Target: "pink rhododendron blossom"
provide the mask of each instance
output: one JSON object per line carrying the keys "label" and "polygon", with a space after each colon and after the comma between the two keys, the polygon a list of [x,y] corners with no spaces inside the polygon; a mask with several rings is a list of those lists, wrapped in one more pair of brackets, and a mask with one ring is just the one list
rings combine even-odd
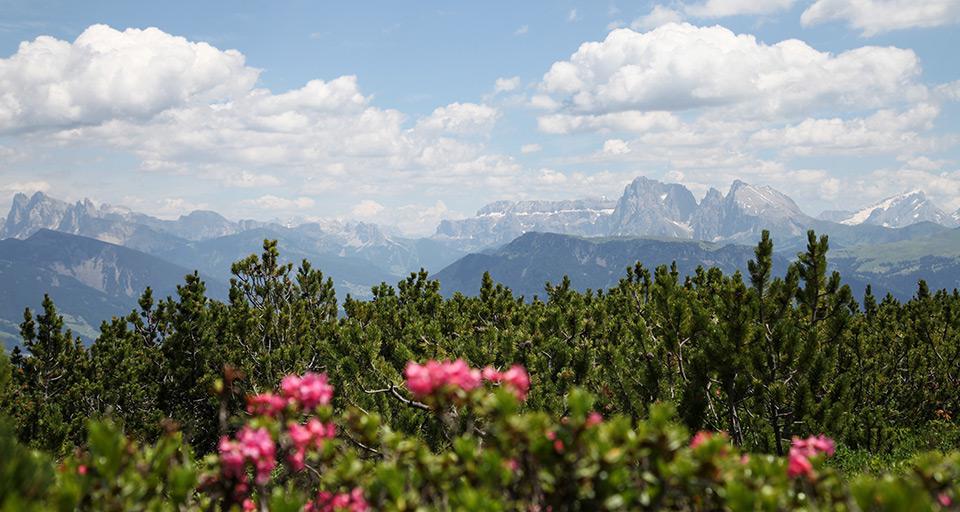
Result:
{"label": "pink rhododendron blossom", "polygon": [[244,464],[249,463],[255,467],[257,482],[261,484],[266,483],[269,479],[270,473],[276,464],[276,446],[268,430],[264,428],[254,429],[245,427],[238,432],[236,440],[231,440],[225,436],[221,438],[218,446],[222,471],[226,477],[242,481],[246,477]]}
{"label": "pink rhododendron blossom", "polygon": [[321,449],[325,440],[335,437],[336,433],[336,428],[334,423],[325,424],[316,418],[311,418],[306,425],[302,425],[291,422],[288,426],[288,431],[292,444],[292,450],[287,459],[295,471],[301,471],[305,466],[306,451],[312,448]]}
{"label": "pink rhododendron blossom", "polygon": [[948,507],[952,505],[952,499],[945,493],[940,493],[937,498],[939,504],[944,507]]}
{"label": "pink rhododendron blossom", "polygon": [[795,477],[803,475],[809,478],[814,478],[813,466],[809,459],[820,454],[825,454],[831,457],[835,452],[835,443],[829,438],[822,435],[818,436],[811,436],[805,439],[793,438],[788,457],[788,476]]}
{"label": "pink rhododendron blossom", "polygon": [[507,386],[513,390],[519,400],[524,400],[529,390],[530,385],[529,376],[523,367],[519,365],[515,365],[502,374],[502,380]]}
{"label": "pink rhododendron blossom", "polygon": [[814,456],[820,453],[824,453],[828,456],[833,456],[835,452],[835,444],[832,440],[822,435],[817,436],[811,436],[806,439],[795,438],[792,442],[792,446],[798,450],[808,454],[808,456]]}
{"label": "pink rhododendron blossom", "polygon": [[406,383],[409,390],[418,397],[424,397],[432,394],[443,388],[450,388],[470,391],[480,386],[481,382],[481,372],[468,366],[462,359],[450,362],[440,362],[431,360],[423,365],[410,361],[405,368]]}
{"label": "pink rhododendron blossom", "polygon": [[230,440],[226,435],[220,438],[218,449],[220,456],[221,469],[225,476],[236,479],[240,479],[244,474],[244,466],[245,462],[243,453],[238,442]]}
{"label": "pink rhododendron blossom", "polygon": [[349,493],[332,493],[328,491],[321,491],[317,496],[316,500],[312,502],[308,502],[304,507],[304,512],[331,512],[345,510],[351,512],[367,512],[369,508],[361,488],[355,488]]}
{"label": "pink rhododendron blossom", "polygon": [[86,475],[88,471],[88,469],[86,465],[79,465],[77,468],[77,473],[81,475]]}
{"label": "pink rhododendron blossom", "polygon": [[328,405],[332,399],[334,390],[328,382],[326,374],[308,373],[302,376],[288,375],[281,381],[281,392],[284,398],[307,409],[312,409],[320,405]]}
{"label": "pink rhododendron blossom", "polygon": [[694,435],[690,443],[690,448],[696,448],[713,438],[713,433],[708,431],[701,430]]}
{"label": "pink rhododendron blossom", "polygon": [[285,408],[287,403],[285,399],[272,393],[263,393],[247,398],[247,410],[249,414],[276,417]]}
{"label": "pink rhododendron blossom", "polygon": [[585,423],[587,427],[592,427],[603,423],[603,416],[599,413],[594,411],[588,416]]}
{"label": "pink rhododendron blossom", "polygon": [[809,478],[813,478],[813,467],[806,455],[797,449],[791,448],[788,457],[788,475],[791,477],[806,476]]}
{"label": "pink rhododendron blossom", "polygon": [[256,508],[256,503],[251,499],[248,498],[243,501],[242,507],[245,512],[255,511],[257,507]]}
{"label": "pink rhododendron blossom", "polygon": [[497,383],[502,383],[514,393],[520,401],[525,400],[530,384],[528,374],[522,366],[518,365],[514,365],[505,372],[499,372],[489,366],[484,368],[482,372],[482,378],[487,381]]}

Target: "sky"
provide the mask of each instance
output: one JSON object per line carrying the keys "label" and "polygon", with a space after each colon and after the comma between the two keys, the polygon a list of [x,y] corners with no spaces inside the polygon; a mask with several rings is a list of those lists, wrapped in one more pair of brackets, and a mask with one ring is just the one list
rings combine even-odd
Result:
{"label": "sky", "polygon": [[771,186],[793,197],[809,215],[828,209],[855,209],[899,192],[920,189],[950,213],[960,206],[960,0],[710,0],[649,2],[557,1],[416,2],[376,1],[85,2],[0,0],[0,207],[5,212],[14,193],[40,190],[64,200],[92,199],[171,219],[195,209],[213,209],[233,219],[348,218],[392,225],[409,234],[430,234],[441,219],[469,216],[486,203],[501,200],[619,197],[625,185],[640,175],[686,185],[700,198],[711,186],[725,191],[734,179]]}

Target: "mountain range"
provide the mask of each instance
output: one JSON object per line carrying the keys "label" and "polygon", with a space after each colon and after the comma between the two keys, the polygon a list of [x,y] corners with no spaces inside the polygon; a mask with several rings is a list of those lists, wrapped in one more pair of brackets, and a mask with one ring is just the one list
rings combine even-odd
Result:
{"label": "mountain range", "polygon": [[790,250],[803,243],[807,229],[829,233],[838,246],[853,246],[864,242],[895,241],[928,235],[958,226],[960,211],[948,216],[919,190],[897,195],[855,212],[827,211],[816,218],[805,214],[790,197],[768,186],[752,185],[739,180],[733,182],[726,194],[711,188],[699,202],[690,190],[681,184],[667,183],[639,176],[627,186],[617,202],[605,200],[496,202],[484,207],[474,217],[440,222],[434,237],[470,250],[501,245],[526,232],[549,232],[581,236],[655,236],[725,243],[754,243],[763,229],[770,230],[782,242],[781,249]]}
{"label": "mountain range", "polygon": [[814,217],[805,214],[790,197],[772,188],[734,181],[726,193],[711,188],[699,201],[686,186],[639,177],[626,186],[618,200],[603,198],[556,201],[498,201],[481,208],[473,218],[441,221],[432,237],[404,238],[388,228],[365,222],[333,220],[295,223],[230,220],[212,211],[193,211],[173,220],[160,219],[122,207],[96,204],[89,200],[68,203],[40,193],[14,196],[9,214],[0,223],[0,332],[13,337],[25,306],[36,307],[43,293],[51,293],[77,332],[92,338],[99,321],[131,310],[140,291],[150,285],[161,295],[173,293],[186,273],[198,270],[215,296],[225,295],[231,263],[260,250],[264,239],[277,239],[285,262],[307,259],[334,279],[338,293],[366,297],[379,282],[392,282],[423,267],[437,274],[444,293],[475,292],[485,271],[527,298],[542,292],[545,281],[558,282],[566,273],[579,288],[603,288],[616,283],[629,265],[640,259],[648,268],[675,261],[683,273],[700,266],[718,266],[725,271],[743,270],[762,229],[770,230],[783,263],[804,247],[807,229],[830,235],[833,265],[853,284],[875,283],[875,289],[904,298],[913,293],[918,278],[928,279],[933,288],[960,286],[960,213],[947,214],[919,190],[900,194],[857,211],[829,211]]}

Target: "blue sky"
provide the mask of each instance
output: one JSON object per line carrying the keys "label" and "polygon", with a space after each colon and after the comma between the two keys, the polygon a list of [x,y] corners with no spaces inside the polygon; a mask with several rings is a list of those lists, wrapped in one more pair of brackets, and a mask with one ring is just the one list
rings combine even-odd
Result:
{"label": "blue sky", "polygon": [[954,48],[960,47],[960,0],[801,0],[673,2],[163,2],[0,2],[0,202],[5,209],[13,192],[39,189],[70,200],[86,197],[168,217],[196,208],[215,209],[233,218],[346,217],[397,225],[410,232],[429,233],[439,219],[466,216],[490,200],[616,196],[638,174],[686,184],[700,196],[711,186],[724,190],[733,179],[771,185],[791,195],[810,215],[829,208],[854,208],[905,190],[922,188],[947,210],[960,208],[960,75]]}

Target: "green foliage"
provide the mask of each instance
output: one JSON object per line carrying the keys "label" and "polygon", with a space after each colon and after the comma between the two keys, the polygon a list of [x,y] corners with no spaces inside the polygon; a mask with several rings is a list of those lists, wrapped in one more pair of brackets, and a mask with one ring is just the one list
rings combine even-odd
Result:
{"label": "green foliage", "polygon": [[[765,232],[745,276],[705,268],[683,277],[673,265],[649,269],[638,263],[609,291],[576,292],[568,279],[546,286],[544,296],[526,300],[484,275],[478,297],[441,297],[438,283],[421,270],[394,286],[376,286],[371,300],[346,299],[339,310],[331,280],[305,261],[298,267],[279,264],[277,243],[266,241],[262,253],[234,263],[229,302],[211,301],[198,274],[188,275],[174,297],[156,298],[147,288],[136,312],[102,323],[99,339],[86,348],[67,330],[49,298],[38,315],[28,310],[21,328],[25,348],[0,361],[0,412],[9,415],[21,447],[40,448],[70,467],[81,463],[120,488],[104,491],[69,471],[57,479],[58,499],[90,508],[118,506],[117,495],[190,505],[177,479],[197,478],[199,467],[171,430],[202,457],[215,451],[220,436],[238,425],[246,395],[275,389],[283,375],[325,371],[338,391],[332,406],[344,413],[336,456],[314,487],[345,493],[360,484],[379,506],[407,510],[423,507],[507,510],[534,504],[600,509],[744,507],[766,509],[813,505],[797,502],[801,493],[825,506],[876,498],[880,508],[921,490],[929,503],[933,487],[915,468],[950,464],[955,458],[917,462],[912,458],[922,451],[947,452],[960,448],[960,292],[930,291],[922,281],[914,298],[904,303],[866,293],[862,308],[837,273],[827,273],[828,239],[810,232],[806,249],[782,276],[772,273],[773,243]],[[499,392],[469,407],[439,413],[404,402],[403,369],[408,361],[455,359],[502,369],[516,363],[527,367],[533,385],[523,405]],[[792,437],[825,432],[842,446],[823,474],[840,482],[820,491],[788,482],[781,471]],[[703,460],[685,447],[688,430],[726,431],[732,445]],[[267,499],[277,508],[303,504],[302,476],[282,480]],[[610,420],[594,430],[582,428],[583,416],[594,409]],[[138,456],[143,464],[95,462],[112,460],[109,446],[126,446],[121,461]],[[565,444],[561,454],[543,437],[549,430]],[[737,450],[754,452],[748,465],[738,463]],[[151,490],[121,488],[144,479]],[[161,466],[170,474],[148,473]],[[896,496],[875,498],[890,489]]]}

